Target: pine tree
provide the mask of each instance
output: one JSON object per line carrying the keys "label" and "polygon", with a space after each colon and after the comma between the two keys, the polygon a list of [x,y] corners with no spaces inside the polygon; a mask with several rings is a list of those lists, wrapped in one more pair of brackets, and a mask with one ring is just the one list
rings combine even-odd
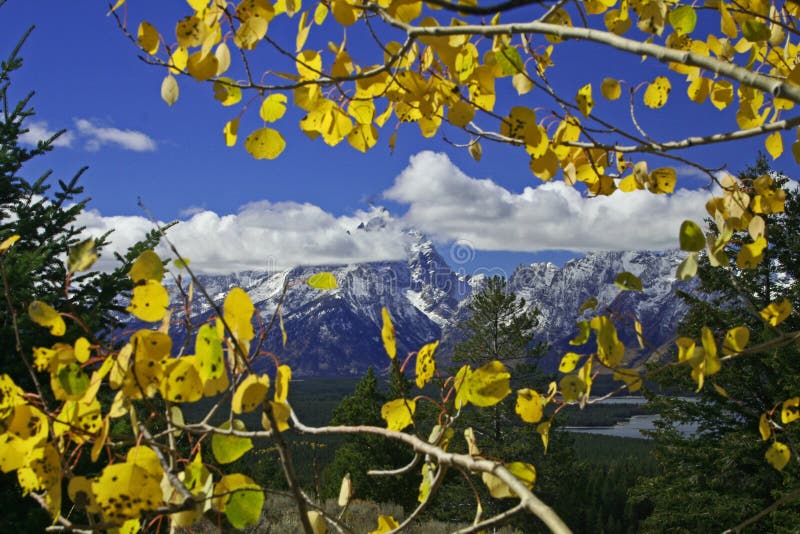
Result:
{"label": "pine tree", "polygon": [[[656,443],[655,456],[661,466],[657,476],[640,481],[633,493],[638,501],[651,501],[655,509],[643,525],[646,532],[702,532],[720,531],[734,526],[764,509],[798,484],[796,467],[777,472],[763,458],[768,444],[758,438],[759,416],[785,399],[800,394],[800,352],[795,345],[766,353],[752,354],[727,362],[695,400],[662,397],[653,401],[661,414],[661,420],[652,436]],[[723,270],[711,267],[706,257],[700,261],[698,294],[682,294],[689,305],[689,312],[679,328],[679,334],[698,337],[703,324],[712,328],[718,340],[729,326],[736,324],[747,326],[751,333],[750,346],[772,338],[777,334],[756,317],[753,311],[780,297],[789,298],[796,311],[800,305],[796,281],[800,278],[800,244],[797,239],[800,222],[800,195],[796,190],[788,194],[784,214],[767,216],[767,234],[774,245],[759,267],[751,271],[734,270],[730,278]],[[755,526],[757,532],[791,532],[800,522],[796,501],[771,514]],[[659,386],[690,396],[695,388],[682,367],[673,373],[658,374]],[[756,165],[741,173],[743,179],[752,180],[770,170],[762,156]],[[796,444],[800,435],[795,426],[787,425],[781,439]],[[796,313],[780,326],[788,332],[800,327]],[[686,437],[680,430],[682,425],[696,425],[697,432]],[[741,234],[739,243],[748,239]]]}
{"label": "pine tree", "polygon": [[[30,104],[33,92],[16,103],[10,102],[11,74],[23,66],[19,52],[31,30],[27,31],[0,68],[0,242],[15,234],[21,237],[0,260],[2,273],[0,307],[0,370],[29,391],[33,391],[33,378],[25,360],[30,362],[33,346],[51,346],[56,340],[31,322],[26,312],[27,305],[34,300],[41,300],[80,319],[86,330],[69,320],[68,332],[57,340],[68,343],[89,332],[109,338],[120,324],[118,319],[123,308],[121,297],[133,287],[126,274],[134,259],[145,249],[154,247],[158,241],[158,231],[152,232],[123,256],[117,255],[118,266],[114,271],[105,273],[92,272],[71,276],[69,293],[65,294],[64,287],[68,275],[64,260],[70,249],[79,242],[82,229],[76,222],[88,199],[82,198],[83,190],[78,181],[85,168],[67,181],[58,180],[56,188],[52,188],[49,171],[32,181],[23,176],[27,162],[48,153],[62,131],[30,148],[21,145],[20,137],[27,132],[26,123],[34,114]],[[22,499],[15,475],[1,475],[0,480],[0,498],[6,507],[0,518],[0,531],[43,531],[49,520],[39,505],[30,499]],[[106,241],[105,236],[95,243],[100,252]],[[39,380],[46,386],[48,380]]]}

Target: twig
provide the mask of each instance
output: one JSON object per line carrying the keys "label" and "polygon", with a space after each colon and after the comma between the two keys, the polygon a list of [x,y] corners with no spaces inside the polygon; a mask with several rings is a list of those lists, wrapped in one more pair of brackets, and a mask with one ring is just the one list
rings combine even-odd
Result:
{"label": "twig", "polygon": [[520,511],[524,510],[522,503],[521,503],[503,512],[485,520],[455,532],[454,534],[465,534],[477,532],[491,526],[501,523]]}

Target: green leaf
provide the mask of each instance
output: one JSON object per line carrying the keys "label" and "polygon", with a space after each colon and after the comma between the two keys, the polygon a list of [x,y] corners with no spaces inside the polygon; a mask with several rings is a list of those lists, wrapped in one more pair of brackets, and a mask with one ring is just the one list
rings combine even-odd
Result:
{"label": "green leaf", "polygon": [[[225,464],[230,463],[238,459],[253,447],[252,439],[230,435],[213,434],[211,442],[213,455],[220,464]],[[233,419],[233,429],[243,431],[247,429],[245,425],[241,420]],[[230,430],[230,423],[227,421],[218,427],[223,430]]]}
{"label": "green leaf", "polygon": [[690,220],[684,220],[680,228],[679,235],[679,241],[681,250],[692,252],[697,252],[703,249],[706,245],[706,239],[699,225]]}
{"label": "green leaf", "polygon": [[334,289],[339,287],[333,274],[329,272],[322,272],[312,276],[307,279],[307,284],[315,289],[326,290]]}
{"label": "green leaf", "polygon": [[500,66],[504,75],[514,75],[518,73],[525,72],[524,65],[520,55],[516,48],[512,46],[506,46],[495,52],[496,63]]}
{"label": "green leaf", "polygon": [[224,495],[223,500],[224,513],[234,528],[240,530],[258,524],[264,501],[263,491],[253,480],[244,475],[236,473],[224,476],[216,485],[214,491],[214,495]]}
{"label": "green leaf", "polygon": [[669,14],[669,21],[678,35],[686,35],[690,33],[695,29],[697,21],[697,17],[694,7],[687,5],[682,5],[673,10]]}
{"label": "green leaf", "polygon": [[622,272],[617,275],[615,279],[615,285],[624,291],[627,290],[642,291],[643,288],[641,280],[636,276],[629,272]]}
{"label": "green leaf", "polygon": [[59,382],[70,398],[79,397],[88,389],[90,382],[89,375],[82,370],[79,364],[74,362],[66,365],[60,366],[57,373]]}
{"label": "green leaf", "polygon": [[747,19],[741,26],[742,34],[748,41],[755,42],[765,41],[769,39],[771,35],[771,30],[764,22],[751,19]]}

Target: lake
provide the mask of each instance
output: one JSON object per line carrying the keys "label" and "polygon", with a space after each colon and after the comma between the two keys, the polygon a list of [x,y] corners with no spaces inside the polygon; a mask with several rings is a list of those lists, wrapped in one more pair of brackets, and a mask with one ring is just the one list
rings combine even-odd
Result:
{"label": "lake", "polygon": [[[635,415],[612,426],[596,426],[592,427],[582,426],[568,426],[563,429],[572,432],[606,435],[618,437],[635,438],[648,438],[640,432],[644,430],[655,430],[655,421],[659,419],[659,414],[648,414],[646,415]],[[602,402],[605,404],[632,404],[639,405],[646,404],[647,400],[643,397],[629,396],[631,397],[613,397]],[[693,433],[696,429],[696,425],[682,425],[677,428],[680,432],[686,435]],[[683,397],[684,400],[693,400],[688,397]]]}

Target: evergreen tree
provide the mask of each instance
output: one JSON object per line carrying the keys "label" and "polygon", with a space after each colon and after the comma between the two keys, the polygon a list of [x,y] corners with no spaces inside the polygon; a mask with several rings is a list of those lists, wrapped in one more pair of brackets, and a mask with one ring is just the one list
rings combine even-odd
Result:
{"label": "evergreen tree", "polygon": [[[330,497],[338,496],[342,478],[349,472],[355,498],[380,503],[392,502],[408,508],[416,502],[418,479],[418,469],[408,474],[396,476],[371,476],[366,473],[371,470],[389,470],[399,468],[411,461],[413,454],[395,442],[375,435],[360,434],[348,436],[337,449],[333,460],[324,473],[324,493]],[[353,395],[344,398],[334,411],[330,424],[337,425],[363,425],[386,426],[381,417],[381,408],[388,398],[381,390],[374,370],[370,367],[365,375],[358,384]]]}
{"label": "evergreen tree", "polygon": [[[643,525],[646,532],[712,532],[732,527],[761,511],[799,484],[796,464],[778,472],[765,461],[764,454],[769,443],[759,440],[758,428],[759,416],[785,399],[800,394],[800,353],[796,346],[787,346],[767,353],[751,354],[726,362],[719,373],[710,377],[697,399],[683,400],[673,397],[660,397],[652,400],[662,417],[654,433],[655,456],[660,465],[659,475],[641,481],[633,491],[637,501],[650,501],[655,509]],[[760,267],[750,271],[732,270],[730,274],[721,269],[711,267],[706,257],[700,261],[698,294],[681,294],[691,308],[680,326],[679,334],[698,338],[703,324],[713,329],[717,340],[724,336],[726,328],[736,324],[747,326],[751,331],[750,346],[777,336],[774,329],[766,327],[753,311],[780,297],[789,298],[796,311],[800,305],[796,281],[800,278],[800,243],[797,238],[800,227],[800,194],[795,190],[788,194],[784,213],[766,216],[767,234],[772,245]],[[770,514],[753,527],[753,532],[794,532],[800,522],[796,500]],[[695,387],[684,366],[657,376],[657,383],[673,392],[691,396]],[[741,177],[750,182],[769,170],[762,155],[756,165],[743,172]],[[795,425],[787,425],[781,441],[797,443],[800,433]],[[792,314],[780,328],[792,332],[800,326],[797,314]],[[698,430],[689,436],[681,432],[682,425],[694,425]],[[744,232],[737,241],[741,244],[749,240]]]}
{"label": "evergreen tree", "polygon": [[[455,344],[453,362],[466,362],[477,367],[497,359],[510,369],[515,385],[541,390],[547,383],[546,378],[537,369],[538,360],[544,354],[545,346],[534,343],[535,329],[538,325],[538,312],[527,309],[525,301],[510,290],[504,277],[495,276],[487,280],[485,286],[473,296],[467,305],[468,317],[458,325],[458,329],[465,336],[465,341]],[[490,410],[482,410],[478,413],[471,414],[470,422],[478,433],[499,445],[504,439],[504,429],[517,424],[518,417],[513,413],[514,397],[510,396]]]}
{"label": "evergreen tree", "polygon": [[[81,335],[110,336],[120,324],[118,317],[124,307],[119,297],[130,291],[132,285],[126,274],[133,260],[144,250],[158,244],[158,234],[155,230],[118,260],[118,267],[111,273],[90,272],[72,276],[67,294],[64,289],[68,274],[64,261],[70,249],[78,243],[82,228],[76,226],[77,217],[84,209],[88,199],[82,199],[83,189],[78,183],[83,168],[69,181],[58,180],[56,190],[51,190],[50,171],[32,181],[22,176],[28,162],[49,152],[62,131],[30,148],[21,145],[20,138],[26,131],[26,122],[33,114],[30,104],[32,92],[17,103],[10,102],[11,74],[23,65],[19,52],[30,29],[0,67],[0,242],[15,234],[21,237],[1,259],[2,273],[0,308],[0,372],[10,375],[15,382],[30,391],[34,391],[31,371],[25,363],[31,361],[33,346],[48,346],[57,341],[28,319],[27,305],[34,300],[41,300],[80,319],[83,326],[68,320],[68,330],[58,341],[71,343]],[[1,475],[0,480],[0,496],[6,508],[0,519],[0,531],[42,531],[50,519],[32,499],[23,499],[15,475]],[[96,244],[99,251],[106,242],[103,237]],[[48,380],[39,379],[46,386]]]}

